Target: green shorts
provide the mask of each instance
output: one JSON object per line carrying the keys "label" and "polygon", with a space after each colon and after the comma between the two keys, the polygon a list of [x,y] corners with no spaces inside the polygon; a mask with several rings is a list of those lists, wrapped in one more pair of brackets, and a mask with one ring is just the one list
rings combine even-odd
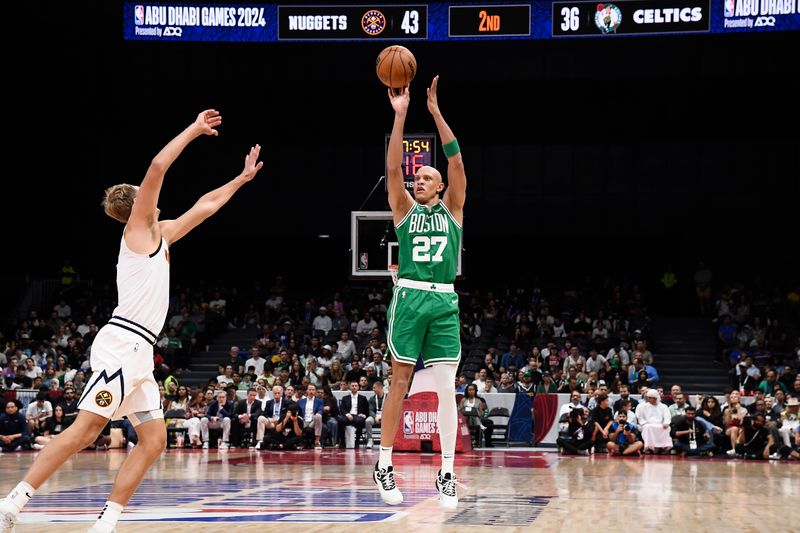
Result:
{"label": "green shorts", "polygon": [[455,292],[437,292],[395,285],[393,289],[393,294],[388,311],[388,351],[392,360],[414,365],[421,354],[425,367],[442,363],[459,364],[461,350],[458,296]]}

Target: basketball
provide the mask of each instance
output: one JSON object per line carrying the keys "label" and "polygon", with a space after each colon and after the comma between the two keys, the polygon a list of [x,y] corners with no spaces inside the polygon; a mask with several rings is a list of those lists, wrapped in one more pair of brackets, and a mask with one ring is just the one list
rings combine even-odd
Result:
{"label": "basketball", "polygon": [[376,60],[376,72],[381,82],[385,85],[394,89],[401,88],[409,84],[416,74],[417,69],[417,65],[415,57],[407,48],[397,45],[393,45],[388,47],[381,51]]}

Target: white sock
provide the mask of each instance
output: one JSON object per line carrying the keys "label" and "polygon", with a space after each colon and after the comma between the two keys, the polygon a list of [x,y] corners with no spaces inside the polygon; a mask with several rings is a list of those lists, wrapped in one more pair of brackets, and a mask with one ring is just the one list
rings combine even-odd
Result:
{"label": "white sock", "polygon": [[0,501],[0,512],[5,513],[11,513],[16,516],[24,507],[35,493],[35,489],[31,485],[24,481],[22,481],[8,494],[6,498]]}
{"label": "white sock", "polygon": [[454,474],[454,452],[446,452],[442,451],[442,465],[441,469],[442,475],[447,473]]}
{"label": "white sock", "polygon": [[432,366],[438,399],[437,422],[442,453],[442,474],[453,473],[454,456],[458,422],[454,386],[456,371],[456,365],[448,364],[440,364]]}
{"label": "white sock", "polygon": [[380,469],[384,469],[392,465],[392,453],[393,447],[388,447],[380,446],[380,451],[379,455],[378,468]]}
{"label": "white sock", "polygon": [[116,526],[123,509],[123,506],[117,503],[108,500],[93,527],[97,533],[111,533]]}

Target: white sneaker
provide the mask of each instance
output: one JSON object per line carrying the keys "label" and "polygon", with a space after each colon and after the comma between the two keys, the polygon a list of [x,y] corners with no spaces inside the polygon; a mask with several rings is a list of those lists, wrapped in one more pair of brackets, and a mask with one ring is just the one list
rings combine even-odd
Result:
{"label": "white sneaker", "polygon": [[736,453],[735,449],[731,449],[726,452],[726,454],[729,456],[733,457],[737,454]]}
{"label": "white sneaker", "polygon": [[33,442],[32,447],[34,450],[40,450],[44,448],[44,445],[36,443],[34,443]]}
{"label": "white sneaker", "polygon": [[229,448],[229,444],[226,442],[222,442],[219,447],[219,450],[228,450]]}
{"label": "white sneaker", "polygon": [[397,487],[394,479],[395,475],[392,464],[384,469],[379,469],[377,461],[373,473],[373,481],[377,484],[381,498],[386,503],[392,505],[397,505],[403,502],[403,498],[402,494]]}
{"label": "white sneaker", "polygon": [[454,474],[448,473],[443,476],[440,469],[438,473],[435,485],[439,494],[439,505],[444,508],[453,510],[457,508],[458,500],[456,489],[457,480]]}
{"label": "white sneaker", "polygon": [[204,441],[202,445],[202,449],[209,449],[209,445],[208,441]]}
{"label": "white sneaker", "polygon": [[258,441],[255,446],[255,450],[261,450],[262,446],[262,441]]}
{"label": "white sneaker", "polygon": [[769,457],[769,459],[774,460],[780,460],[782,457],[780,453],[777,452],[772,454]]}
{"label": "white sneaker", "polygon": [[17,519],[15,515],[9,512],[0,515],[0,533],[15,533],[15,526]]}
{"label": "white sneaker", "polygon": [[137,445],[131,441],[128,441],[127,446],[128,449],[132,449]]}

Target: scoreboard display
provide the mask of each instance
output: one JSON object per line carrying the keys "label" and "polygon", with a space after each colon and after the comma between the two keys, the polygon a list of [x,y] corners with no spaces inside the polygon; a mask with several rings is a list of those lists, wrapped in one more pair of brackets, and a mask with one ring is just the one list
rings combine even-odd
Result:
{"label": "scoreboard display", "polygon": [[236,4],[125,2],[123,6],[123,35],[126,40],[237,42],[340,41],[392,41],[526,40],[578,37],[613,38],[619,36],[697,33],[727,33],[781,31],[800,31],[800,0],[670,0],[552,1],[539,0],[530,2],[444,3],[440,2],[369,4],[365,3],[296,5],[269,3]]}

